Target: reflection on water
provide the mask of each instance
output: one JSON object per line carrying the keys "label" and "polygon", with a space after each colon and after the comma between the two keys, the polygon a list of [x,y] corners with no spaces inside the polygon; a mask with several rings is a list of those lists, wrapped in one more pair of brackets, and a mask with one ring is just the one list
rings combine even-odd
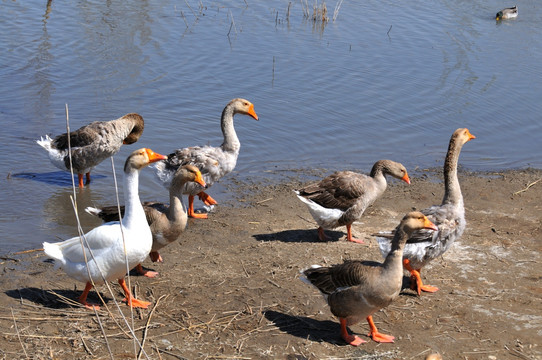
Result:
{"label": "reflection on water", "polygon": [[103,198],[89,187],[82,189],[76,189],[76,202],[72,203],[72,199],[74,199],[73,192],[68,186],[64,188],[60,188],[55,191],[46,199],[41,210],[42,214],[43,228],[49,229],[67,234],[66,238],[78,235],[76,230],[74,233],[74,229],[77,229],[77,221],[75,215],[73,203],[77,203],[77,212],[82,228],[86,231],[100,224],[100,219],[88,215],[84,210],[88,206],[92,206],[97,202],[105,202]]}
{"label": "reflection on water", "polygon": [[[0,2],[0,99],[0,122],[4,126],[0,152],[0,175],[14,174],[10,179],[0,181],[0,200],[11,210],[1,215],[2,252],[40,246],[41,242],[59,236],[64,239],[77,233],[69,199],[69,174],[59,175],[34,140],[45,134],[65,133],[65,104],[69,104],[71,129],[76,129],[92,121],[113,119],[130,112],[141,113],[146,123],[144,134],[135,146],[123,148],[115,158],[116,169],[120,169],[128,153],[143,145],[165,155],[180,147],[209,144],[218,145],[223,141],[218,119],[225,104],[234,97],[244,97],[254,103],[261,122],[255,123],[237,117],[234,124],[242,145],[237,167],[231,177],[242,178],[280,179],[289,169],[310,168],[368,170],[377,159],[389,158],[404,163],[407,168],[441,166],[451,132],[459,127],[469,127],[477,137],[477,143],[462,152],[461,166],[476,170],[542,166],[539,136],[542,132],[540,90],[542,39],[536,1],[521,3],[522,13],[512,21],[495,22],[494,15],[503,5],[494,1],[439,0],[433,3],[393,1],[343,2],[336,21],[311,21],[300,2],[286,1],[259,2],[227,1],[111,1],[81,0],[63,3],[48,1],[44,9],[21,1]],[[81,194],[81,202],[94,205],[111,204],[114,194],[110,164],[99,165],[89,191]],[[167,193],[155,180],[151,170],[142,171],[141,194],[146,200],[167,200]],[[227,188],[218,183],[210,193],[230,199]],[[328,17],[338,2],[328,2]],[[93,221],[85,217],[85,227]]]}

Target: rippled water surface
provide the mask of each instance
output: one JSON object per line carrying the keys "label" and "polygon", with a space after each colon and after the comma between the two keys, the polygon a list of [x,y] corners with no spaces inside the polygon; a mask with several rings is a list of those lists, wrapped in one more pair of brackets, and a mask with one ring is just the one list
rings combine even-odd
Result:
{"label": "rippled water surface", "polygon": [[[519,18],[496,23],[493,16],[501,8],[515,4],[498,1],[471,2],[458,0],[416,1],[343,1],[335,21],[315,22],[304,16],[302,2],[274,1],[80,1],[50,1],[48,6],[22,1],[0,1],[0,120],[3,127],[0,149],[0,199],[2,206],[0,252],[40,247],[43,240],[52,241],[76,235],[69,175],[58,171],[34,141],[42,135],[66,132],[65,103],[69,108],[70,127],[74,130],[92,121],[114,119],[132,111],[142,114],[147,126],[138,144],[126,146],[114,157],[120,183],[123,160],[133,150],[144,145],[165,154],[184,146],[222,143],[219,120],[222,109],[231,98],[244,97],[253,102],[261,121],[238,115],[234,123],[243,148],[233,177],[281,177],[281,170],[301,168],[352,169],[367,172],[375,161],[386,157],[404,163],[409,169],[441,166],[450,135],[457,127],[468,127],[478,138],[465,146],[459,163],[471,170],[496,170],[542,166],[542,90],[542,6],[535,0],[519,3]],[[79,206],[112,204],[116,201],[110,160],[96,167],[92,186],[77,192]],[[141,198],[167,201],[167,195],[147,168],[142,172]],[[210,190],[219,200],[230,198],[222,183]],[[81,222],[85,230],[99,223],[80,210]],[[326,3],[331,19],[336,1]]]}

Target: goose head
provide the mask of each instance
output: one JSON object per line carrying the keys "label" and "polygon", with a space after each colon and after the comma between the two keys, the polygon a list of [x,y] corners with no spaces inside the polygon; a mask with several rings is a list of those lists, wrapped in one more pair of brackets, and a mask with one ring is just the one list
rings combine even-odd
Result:
{"label": "goose head", "polygon": [[142,134],[144,129],[144,120],[139,114],[135,113],[129,113],[131,114],[124,115],[121,119],[127,122],[131,122],[134,124],[132,130],[128,136],[123,140],[123,144],[132,144],[138,141]]}
{"label": "goose head", "polygon": [[206,184],[199,169],[195,166],[191,165],[184,165],[177,170],[175,174],[171,184],[171,188],[177,188],[181,189],[185,182],[195,182],[202,186],[204,189],[208,188]]}
{"label": "goose head", "polygon": [[259,120],[258,116],[255,112],[254,109],[254,105],[249,101],[245,99],[240,98],[236,98],[236,99],[231,100],[227,107],[229,106],[233,107],[233,114],[242,114],[250,116],[256,120]]}
{"label": "goose head", "polygon": [[476,138],[475,136],[471,134],[469,130],[466,128],[460,128],[456,130],[455,131],[452,136],[452,141],[457,142],[461,145],[462,145],[471,140]]}
{"label": "goose head", "polygon": [[127,173],[132,169],[139,170],[148,165],[154,162],[167,159],[167,156],[162,155],[154,152],[150,149],[146,148],[142,148],[132,152],[128,157],[125,163],[124,172]]}
{"label": "goose head", "polygon": [[413,232],[419,230],[424,229],[428,229],[438,231],[438,227],[433,223],[422,213],[417,211],[413,211],[405,215],[401,222],[399,226],[401,228],[409,235]]}
{"label": "goose head", "polygon": [[376,164],[380,163],[382,166],[382,173],[388,174],[409,184],[410,184],[410,180],[406,168],[402,164],[394,161],[388,160],[381,160]]}

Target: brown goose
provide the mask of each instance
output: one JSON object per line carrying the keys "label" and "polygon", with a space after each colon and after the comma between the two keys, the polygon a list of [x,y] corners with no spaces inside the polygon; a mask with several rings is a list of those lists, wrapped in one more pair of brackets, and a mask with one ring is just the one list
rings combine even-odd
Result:
{"label": "brown goose", "polygon": [[[172,176],[178,167],[187,164],[195,165],[199,168],[208,187],[218,180],[232,171],[235,167],[240,149],[240,142],[236,134],[233,123],[234,114],[241,114],[248,115],[258,121],[258,117],[254,110],[254,105],[246,99],[237,98],[230,101],[223,110],[221,118],[221,126],[224,138],[223,142],[219,147],[207,146],[197,146],[180,149],[169,155],[166,161],[157,163],[155,166],[157,175],[166,187],[169,187]],[[213,198],[204,192],[202,187],[194,183],[186,184],[183,194],[189,194],[188,216],[195,218],[207,218],[207,214],[196,214],[193,207],[194,199],[196,195],[209,207],[218,203]]]}
{"label": "brown goose", "polygon": [[[132,144],[138,141],[143,132],[144,126],[144,121],[142,117],[135,113],[130,113],[118,119],[109,121],[99,121],[93,122],[70,133],[69,142],[70,142],[73,171],[78,174],[79,187],[83,187],[83,174],[86,174],[86,183],[90,184],[90,171],[101,162],[117,153],[123,144]],[[36,142],[46,150],[52,163],[61,170],[70,171],[70,158],[68,152],[68,134],[64,133],[52,139],[47,135]]]}
{"label": "brown goose", "polygon": [[[404,266],[411,274],[411,287],[417,291],[418,295],[423,291],[428,292],[436,292],[439,288],[429,285],[424,285],[420,276],[421,269],[431,261],[446,252],[455,241],[460,238],[464,231],[466,226],[464,204],[457,173],[457,167],[459,155],[464,144],[476,137],[465,128],[459,128],[452,135],[444,165],[445,194],[441,205],[436,205],[420,211],[439,227],[437,232],[422,230],[413,233],[406,244],[404,252]],[[382,255],[386,257],[391,248],[390,237],[379,235],[378,242]]]}
{"label": "brown goose", "polygon": [[[170,201],[169,205],[159,202],[144,202],[143,207],[147,221],[150,227],[153,239],[153,243],[151,251],[149,255],[153,262],[163,262],[162,258],[158,251],[170,243],[178,240],[185,229],[187,224],[187,215],[185,210],[181,201],[181,192],[185,184],[189,182],[196,182],[204,188],[207,187],[198,168],[191,165],[186,165],[179,168],[174,175],[170,188]],[[108,206],[100,209],[91,207],[85,209],[88,213],[99,217],[106,222],[115,221],[119,221],[118,206]],[[135,269],[141,274],[148,277],[155,277],[159,273],[152,271],[144,270],[139,263]],[[124,214],[124,205],[121,209],[122,216]]]}
{"label": "brown goose", "polygon": [[402,282],[402,258],[404,246],[410,234],[415,230],[424,229],[437,230],[436,226],[432,223],[421,212],[410,212],[402,220],[398,227],[393,240],[391,250],[383,263],[359,261],[346,261],[342,264],[326,267],[315,265],[308,269],[302,271],[302,280],[317,287],[324,296],[333,314],[339,318],[341,329],[341,337],[349,344],[356,346],[366,342],[357,336],[348,333],[347,327],[366,319],[370,328],[369,336],[376,342],[393,342],[394,336],[379,333],[372,319],[372,314],[389,305],[400,293]]}
{"label": "brown goose", "polygon": [[328,176],[322,180],[295,191],[299,199],[307,205],[312,216],[319,226],[318,231],[318,237],[321,242],[330,240],[324,233],[324,229],[332,229],[346,224],[347,232],[347,240],[363,244],[363,241],[352,237],[351,228],[352,223],[360,219],[367,207],[373,204],[375,200],[383,194],[387,187],[386,174],[402,180],[410,185],[410,180],[406,169],[402,164],[389,160],[379,160],[374,164],[369,176],[349,171],[340,171]]}

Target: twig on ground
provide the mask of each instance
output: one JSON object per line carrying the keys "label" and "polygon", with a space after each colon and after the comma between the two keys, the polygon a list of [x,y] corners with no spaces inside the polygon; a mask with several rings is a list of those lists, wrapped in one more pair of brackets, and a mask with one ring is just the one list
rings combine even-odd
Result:
{"label": "twig on ground", "polygon": [[268,201],[273,200],[273,198],[269,198],[256,202],[256,204],[261,204]]}
{"label": "twig on ground", "polygon": [[90,355],[94,357],[94,354],[93,353],[84,340],[83,336],[81,335],[83,334],[80,334],[80,338],[82,343],[85,350]]}
{"label": "twig on ground", "polygon": [[13,310],[11,307],[11,312],[14,325],[15,330],[19,341],[24,353],[26,358],[28,358],[28,354],[27,353],[24,345],[21,339],[21,338],[17,325],[13,311]]}
{"label": "twig on ground", "polygon": [[145,345],[146,337],[151,319],[153,314],[159,303],[163,298],[167,297],[167,295],[161,295],[157,300],[155,304],[151,310],[147,318],[147,319],[143,332],[140,349],[138,353],[137,358],[139,360],[143,351],[144,345]]}
{"label": "twig on ground", "polygon": [[12,254],[14,255],[19,255],[29,253],[40,251],[43,251],[43,248],[39,248],[41,249],[34,249],[22,251],[16,252]]}
{"label": "twig on ground", "polygon": [[521,190],[514,192],[513,195],[517,195],[528,190],[531,187],[538,183],[538,182],[542,181],[542,178],[539,179],[527,185],[527,187]]}

